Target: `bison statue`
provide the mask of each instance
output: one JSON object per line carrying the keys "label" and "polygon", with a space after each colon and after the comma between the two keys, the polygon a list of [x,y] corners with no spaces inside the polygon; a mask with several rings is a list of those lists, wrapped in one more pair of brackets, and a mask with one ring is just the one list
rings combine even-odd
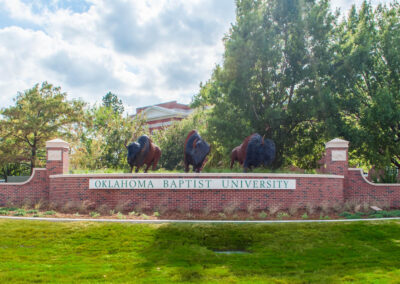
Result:
{"label": "bison statue", "polygon": [[133,142],[128,145],[124,144],[128,151],[127,157],[127,161],[131,168],[129,172],[132,172],[134,167],[136,167],[136,174],[142,166],[146,165],[144,172],[148,173],[147,172],[151,164],[154,171],[156,167],[161,155],[161,151],[159,147],[154,144],[148,136],[144,135],[138,138],[137,142]]}
{"label": "bison statue", "polygon": [[246,170],[262,165],[267,166],[271,164],[275,158],[276,150],[275,144],[271,139],[266,139],[257,133],[255,133],[245,138],[242,144],[234,148],[231,153],[231,169],[236,160],[243,166],[245,172]]}
{"label": "bison statue", "polygon": [[205,141],[201,137],[194,129],[187,136],[184,146],[184,162],[185,172],[189,172],[189,165],[193,165],[193,171],[200,173],[206,161],[206,157],[210,151],[210,145]]}

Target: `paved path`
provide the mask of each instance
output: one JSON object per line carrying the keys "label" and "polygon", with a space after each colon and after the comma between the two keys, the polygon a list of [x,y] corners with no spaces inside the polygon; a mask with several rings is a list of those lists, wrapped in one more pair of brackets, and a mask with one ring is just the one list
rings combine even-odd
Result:
{"label": "paved path", "polygon": [[343,219],[321,220],[257,220],[253,221],[221,220],[142,220],[120,219],[101,219],[79,218],[58,218],[36,217],[27,217],[5,216],[0,216],[0,219],[19,220],[49,221],[54,222],[100,222],[123,223],[144,223],[151,224],[174,223],[209,223],[207,224],[216,223],[221,223],[244,224],[264,224],[287,223],[321,223],[344,222],[376,221],[396,220],[400,220],[400,217],[390,218],[381,218],[359,219]]}

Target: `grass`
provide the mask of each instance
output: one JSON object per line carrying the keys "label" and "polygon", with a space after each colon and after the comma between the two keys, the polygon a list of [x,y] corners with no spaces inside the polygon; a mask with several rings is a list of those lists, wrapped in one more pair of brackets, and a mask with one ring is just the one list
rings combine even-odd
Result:
{"label": "grass", "polygon": [[[218,283],[334,283],[338,282],[367,283],[395,283],[400,277],[400,223],[393,221],[374,222],[314,224],[244,224],[240,225],[226,224],[167,224],[163,225],[95,223],[83,222],[59,223],[0,220],[0,283],[36,282],[65,283],[100,283],[110,281],[114,283],[166,283],[177,282]],[[221,254],[214,251],[243,251],[248,253]]]}

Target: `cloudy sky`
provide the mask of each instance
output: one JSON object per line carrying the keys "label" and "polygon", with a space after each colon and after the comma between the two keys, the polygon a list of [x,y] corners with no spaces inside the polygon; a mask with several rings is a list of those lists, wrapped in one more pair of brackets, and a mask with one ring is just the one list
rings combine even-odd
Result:
{"label": "cloudy sky", "polygon": [[[235,17],[235,0],[30,0],[0,0],[0,108],[11,105],[18,91],[23,91],[41,82],[46,81],[62,88],[70,98],[80,98],[91,103],[100,102],[102,97],[110,90],[122,99],[130,114],[134,113],[136,107],[174,100],[184,103],[189,103],[192,96],[198,92],[200,82],[208,79],[215,64],[221,63],[223,50],[222,38],[229,28]],[[362,0],[332,0],[332,6],[345,10],[353,4],[360,4]],[[373,4],[390,0],[372,0]]]}

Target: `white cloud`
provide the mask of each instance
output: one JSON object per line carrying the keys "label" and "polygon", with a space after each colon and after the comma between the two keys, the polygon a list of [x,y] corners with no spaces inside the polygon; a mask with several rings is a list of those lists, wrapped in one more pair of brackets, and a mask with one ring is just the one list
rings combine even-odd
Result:
{"label": "white cloud", "polygon": [[[17,92],[22,91],[46,80],[58,86],[68,93],[70,98],[80,97],[91,103],[99,101],[109,90],[118,95],[131,108],[173,100],[188,103],[193,95],[198,92],[199,83],[208,79],[214,66],[222,60],[223,46],[222,39],[235,18],[235,0],[118,0],[114,1],[100,0],[54,0],[50,1],[0,0],[0,13],[7,14],[8,24],[0,21],[0,107],[5,107],[11,104]],[[333,0],[331,6],[349,8],[349,1]],[[350,2],[359,4],[361,0]]]}
{"label": "white cloud", "polygon": [[50,4],[33,6],[20,0],[0,0],[0,3],[12,19],[31,24],[31,29],[13,26],[0,29],[0,59],[2,63],[0,70],[0,89],[2,100],[0,106],[7,106],[18,91],[22,91],[45,80],[60,86],[72,97],[80,97],[92,103],[99,100],[109,91],[116,93],[127,103],[135,107],[145,104],[151,104],[174,99],[187,103],[198,90],[199,81],[207,80],[216,62],[220,61],[223,50],[222,38],[234,18],[234,0],[215,1],[209,0],[183,1],[158,0],[134,1],[114,1],[92,0],[88,9],[80,12],[74,11],[73,7],[59,8],[63,1],[54,1]]}

